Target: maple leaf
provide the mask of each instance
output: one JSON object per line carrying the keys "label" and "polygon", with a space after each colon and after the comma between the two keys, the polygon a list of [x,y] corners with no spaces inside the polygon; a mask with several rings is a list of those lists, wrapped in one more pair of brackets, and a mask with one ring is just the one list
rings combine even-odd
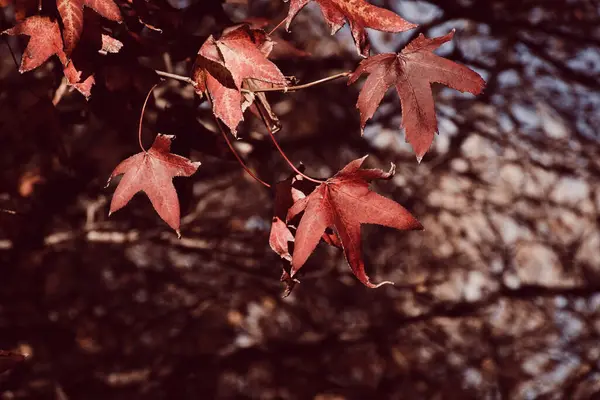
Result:
{"label": "maple leaf", "polygon": [[358,53],[366,58],[369,53],[365,28],[370,28],[382,31],[395,33],[409,30],[418,26],[409,22],[393,12],[370,4],[364,0],[291,0],[286,22],[286,29],[289,31],[290,24],[299,11],[303,8],[311,1],[315,1],[321,8],[323,15],[331,30],[331,34],[334,34],[348,21],[350,25],[351,32],[355,42]]}
{"label": "maple leaf", "polygon": [[180,236],[179,228],[180,224],[180,208],[177,194],[172,182],[173,177],[180,176],[188,177],[195,173],[201,162],[192,162],[184,157],[170,153],[171,142],[175,136],[158,134],[151,148],[147,151],[136,154],[123,161],[114,169],[107,183],[108,187],[112,178],[124,174],[116,189],[111,202],[109,215],[125,206],[135,194],[141,191],[145,192],[159,216]]}
{"label": "maple leaf", "polygon": [[57,0],[57,7],[64,26],[64,49],[67,55],[70,55],[80,39],[83,28],[84,5],[90,8],[97,13],[107,19],[117,22],[122,22],[122,17],[118,7],[113,0]]}
{"label": "maple leaf", "polygon": [[6,30],[1,34],[16,35],[26,35],[30,36],[29,42],[23,53],[22,59],[19,72],[24,73],[40,66],[53,55],[57,55],[64,65],[67,63],[66,56],[63,50],[63,45],[59,27],[57,21],[51,21],[48,17],[32,16],[21,22],[12,28]]}
{"label": "maple leaf", "polygon": [[194,67],[193,78],[196,84],[196,90],[201,94],[207,94],[211,98],[214,114],[229,127],[235,136],[237,126],[243,119],[243,109],[249,105],[242,94],[241,89],[247,79],[285,86],[287,81],[277,66],[267,59],[273,45],[272,42],[262,30],[250,29],[246,24],[226,31],[217,41],[211,35],[201,47]]}
{"label": "maple leaf", "polygon": [[81,72],[76,69],[72,60],[63,70],[64,75],[67,79],[69,86],[71,86],[81,93],[87,100],[91,95],[91,88],[95,83],[95,79],[93,75],[88,76],[82,83],[81,80]]}
{"label": "maple leaf", "polygon": [[3,32],[3,34],[14,35],[18,35],[22,34],[30,36],[29,42],[23,53],[22,59],[19,72],[23,73],[39,67],[53,55],[57,55],[63,66],[63,71],[69,85],[75,88],[87,98],[91,95],[91,88],[95,81],[93,76],[89,76],[84,82],[80,81],[81,72],[74,67],[73,62],[68,60],[63,48],[63,42],[61,36],[59,27],[57,21],[51,21],[48,17],[32,16],[19,23],[14,27]]}
{"label": "maple leaf", "polygon": [[444,36],[428,39],[421,34],[401,50],[400,54],[390,53],[376,55],[363,60],[349,78],[348,84],[352,84],[364,73],[369,74],[359,95],[356,105],[360,112],[361,120],[361,130],[365,128],[366,121],[372,117],[382,100],[388,88],[394,86],[400,98],[402,111],[402,125],[405,129],[407,142],[411,144],[419,162],[431,146],[437,127],[433,95],[431,89],[431,83],[435,82],[440,83],[462,92],[467,92],[477,95],[483,90],[485,83],[477,73],[467,67],[434,54],[433,50],[453,38],[454,30]]}
{"label": "maple leaf", "polygon": [[11,369],[18,364],[26,360],[24,355],[9,351],[0,350],[0,374],[7,371]]}
{"label": "maple leaf", "polygon": [[290,275],[292,279],[314,250],[328,227],[333,228],[339,237],[346,258],[353,273],[364,285],[373,288],[389,282],[375,284],[371,283],[366,273],[362,257],[360,224],[378,224],[402,230],[422,229],[421,224],[405,209],[397,203],[369,190],[369,182],[376,179],[390,179],[395,173],[394,165],[388,172],[377,169],[359,169],[367,156],[351,162],[334,176],[318,186],[309,196],[297,200],[288,211],[286,220],[289,221],[304,210],[295,237],[295,245],[292,257],[292,266]]}

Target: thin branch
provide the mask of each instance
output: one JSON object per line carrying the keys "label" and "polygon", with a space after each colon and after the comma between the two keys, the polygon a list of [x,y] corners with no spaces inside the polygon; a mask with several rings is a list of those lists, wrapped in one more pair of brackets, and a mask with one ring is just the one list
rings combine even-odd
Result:
{"label": "thin branch", "polygon": [[143,145],[142,140],[142,130],[143,118],[148,100],[153,91],[156,87],[159,84],[157,83],[150,89],[145,99],[141,112],[139,123],[138,137],[139,145],[141,149],[143,152],[147,152]]}
{"label": "thin branch", "polygon": [[353,73],[350,71],[345,71],[347,72],[340,73],[324,78],[315,81],[300,85],[294,86],[278,87],[259,89],[254,90],[242,89],[242,92],[254,93],[263,92],[283,92],[285,93],[293,91],[305,89],[314,86],[351,75]]}
{"label": "thin branch", "polygon": [[[241,89],[242,92],[250,93],[271,92],[283,92],[285,93],[308,88],[351,75],[352,71],[348,71],[340,73],[334,75],[301,85],[293,86],[285,86],[252,90],[246,89]],[[187,83],[195,87],[197,83],[188,77],[159,70],[155,70],[156,74],[164,78],[176,80]]]}
{"label": "thin branch", "polygon": [[308,180],[320,184],[326,182],[324,181],[315,179],[310,177],[299,171],[287,156],[276,140],[274,134],[267,121],[264,114],[263,110],[259,107],[257,107],[262,120],[267,129],[272,141],[279,152],[284,159],[296,173]]}
{"label": "thin branch", "polygon": [[155,70],[155,73],[160,76],[164,78],[167,78],[187,83],[193,86],[196,86],[196,84],[192,79],[188,77],[159,70]]}
{"label": "thin branch", "polygon": [[265,182],[255,175],[244,162],[241,157],[237,152],[229,139],[227,134],[225,130],[218,119],[218,117],[214,116],[217,125],[219,129],[229,148],[236,158],[238,162],[242,167],[246,173],[247,173],[258,182],[265,186],[270,189],[271,185]]}

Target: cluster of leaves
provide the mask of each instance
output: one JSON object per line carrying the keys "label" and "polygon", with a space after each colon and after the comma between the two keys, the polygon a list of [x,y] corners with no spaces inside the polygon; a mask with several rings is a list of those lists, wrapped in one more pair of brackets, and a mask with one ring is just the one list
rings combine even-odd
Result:
{"label": "cluster of leaves", "polygon": [[[290,162],[278,145],[271,129],[272,123],[278,120],[270,108],[264,92],[297,90],[271,60],[275,42],[267,32],[248,22],[226,28],[217,38],[210,36],[199,49],[188,82],[194,85],[196,92],[210,101],[216,124],[228,141],[223,123],[234,136],[246,110],[251,110],[262,119],[273,141],[296,174],[275,186],[275,210],[269,244],[287,263],[282,278],[291,290],[296,275],[320,241],[342,248],[353,273],[368,287],[378,287],[367,276],[362,258],[360,224],[378,224],[402,230],[422,229],[421,224],[400,205],[369,190],[369,183],[375,179],[390,179],[394,173],[394,166],[387,172],[377,169],[360,169],[366,157],[351,162],[331,178],[323,181],[308,177]],[[333,35],[347,22],[350,26],[358,54],[364,58],[353,72],[340,75],[348,77],[348,84],[355,83],[362,74],[367,75],[356,105],[360,113],[362,129],[374,114],[388,89],[394,86],[400,98],[406,139],[412,146],[419,162],[431,146],[437,126],[431,83],[437,82],[463,92],[479,94],[485,83],[478,74],[468,68],[436,55],[432,52],[453,37],[454,30],[443,37],[427,38],[421,34],[398,53],[371,55],[366,28],[395,33],[418,27],[393,12],[370,4],[364,0],[312,0],[319,5]],[[93,74],[83,81],[71,58],[81,38],[84,22],[84,6],[92,9],[107,21],[124,22],[118,4],[112,0],[57,0],[56,4],[62,25],[46,16],[35,15],[25,18],[14,27],[2,33],[9,35],[28,35],[30,39],[22,57],[20,73],[37,68],[55,54],[63,66],[67,82],[87,97],[92,94]],[[179,234],[180,209],[176,191],[171,181],[174,176],[192,176],[200,164],[169,152],[172,136],[158,134],[150,150],[143,150],[119,164],[111,174],[111,178],[124,174],[115,192],[110,208],[111,213],[125,206],[138,191],[145,192],[160,217]],[[311,0],[291,0],[285,24],[288,30],[295,17]],[[124,44],[98,30],[103,44],[101,52],[117,52]],[[135,9],[127,9],[135,15]]]}

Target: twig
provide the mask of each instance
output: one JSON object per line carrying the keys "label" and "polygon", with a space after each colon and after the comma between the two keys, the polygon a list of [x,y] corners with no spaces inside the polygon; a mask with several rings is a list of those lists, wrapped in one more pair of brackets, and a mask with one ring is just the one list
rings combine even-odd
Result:
{"label": "twig", "polygon": [[[301,85],[293,86],[285,86],[250,90],[248,89],[241,89],[242,92],[250,93],[271,92],[284,92],[284,93],[308,88],[322,84],[330,81],[349,76],[353,72],[348,71],[340,73],[334,75]],[[155,70],[156,74],[164,78],[176,80],[187,83],[195,87],[197,83],[188,77],[159,70]]]}
{"label": "twig", "polygon": [[324,181],[312,178],[299,171],[287,156],[276,140],[272,130],[269,125],[264,115],[263,110],[259,107],[257,107],[262,120],[267,129],[272,141],[279,152],[284,159],[296,173],[308,180],[320,184],[326,182]]}
{"label": "twig", "polygon": [[188,77],[159,70],[155,70],[156,74],[162,77],[171,79],[176,80],[187,83],[193,86],[196,86],[196,84],[192,79]]}
{"label": "twig", "polygon": [[242,92],[256,93],[261,92],[285,92],[283,93],[304,89],[334,80],[344,77],[348,76],[353,73],[349,71],[337,74],[324,78],[315,81],[300,85],[294,86],[278,87],[258,89],[254,90],[242,89]]}

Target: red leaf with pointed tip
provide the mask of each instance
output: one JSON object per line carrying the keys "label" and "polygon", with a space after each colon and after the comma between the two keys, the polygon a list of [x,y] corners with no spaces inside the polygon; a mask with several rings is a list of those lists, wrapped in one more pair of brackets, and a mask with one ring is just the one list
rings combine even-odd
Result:
{"label": "red leaf with pointed tip", "polygon": [[107,184],[107,187],[111,179],[119,175],[124,174],[115,191],[110,206],[110,214],[127,205],[134,195],[141,191],[145,192],[159,216],[173,229],[179,234],[180,218],[180,208],[177,194],[172,182],[173,177],[180,176],[188,177],[195,173],[199,166],[200,162],[192,162],[188,159],[181,156],[170,153],[171,141],[175,136],[158,134],[151,148],[146,152],[141,152],[130,157],[119,164],[112,173]]}
{"label": "red leaf with pointed tip", "polygon": [[193,78],[196,83],[198,92],[208,94],[212,101],[214,114],[229,127],[235,136],[237,126],[243,119],[243,112],[242,105],[244,101],[241,90],[245,80],[250,79],[283,86],[287,83],[281,71],[267,57],[272,48],[272,42],[262,30],[250,29],[246,24],[226,31],[219,40],[209,37],[199,50],[193,74]]}
{"label": "red leaf with pointed tip", "polygon": [[433,96],[431,90],[431,83],[438,82],[462,92],[478,94],[483,90],[485,83],[477,73],[467,67],[434,54],[433,50],[453,38],[454,30],[447,35],[431,39],[426,38],[421,34],[411,42],[398,54],[388,53],[374,56],[362,61],[349,79],[349,84],[353,83],[364,73],[369,74],[359,95],[357,104],[361,117],[361,130],[365,127],[366,121],[372,117],[388,89],[394,85],[401,101],[402,115],[402,124],[406,132],[406,139],[412,146],[419,161],[431,146],[437,126]]}
{"label": "red leaf with pointed tip", "polygon": [[113,21],[120,22],[123,20],[119,9],[113,0],[57,0],[57,7],[63,22],[64,29],[63,33],[64,39],[65,52],[70,55],[76,46],[81,36],[83,29],[83,10],[84,6],[91,8],[103,17]]}
{"label": "red leaf with pointed tip", "polygon": [[57,21],[52,21],[47,17],[33,16],[26,19],[14,27],[4,31],[3,34],[14,35],[26,35],[30,36],[29,42],[23,53],[21,64],[19,72],[24,73],[40,66],[53,55],[57,55],[63,64],[66,64],[66,56],[63,50],[63,45],[59,27]]}
{"label": "red leaf with pointed tip", "polygon": [[[348,20],[358,53],[366,58],[369,53],[365,28],[370,28],[387,32],[403,32],[414,28],[418,25],[408,22],[393,12],[370,4],[364,0],[313,0],[320,6],[324,17],[330,28],[332,34],[336,33]],[[308,4],[311,0],[291,0],[288,14],[286,22],[286,29],[289,29],[291,22],[298,12]]]}
{"label": "red leaf with pointed tip", "polygon": [[369,190],[369,182],[376,179],[390,179],[396,170],[392,167],[388,173],[378,169],[359,169],[367,156],[350,163],[334,176],[318,186],[310,195],[295,202],[288,212],[286,220],[290,220],[304,210],[295,237],[295,246],[292,258],[291,278],[293,277],[304,264],[317,245],[327,227],[333,228],[339,237],[346,258],[353,272],[362,283],[371,288],[390,282],[383,282],[379,284],[372,284],[366,274],[362,257],[360,224],[378,224],[402,230],[422,229],[421,224],[405,209],[397,203]]}
{"label": "red leaf with pointed tip", "polygon": [[0,350],[0,374],[9,370],[13,368],[18,364],[26,360],[24,355],[8,351]]}
{"label": "red leaf with pointed tip", "polygon": [[95,79],[93,75],[88,76],[82,83],[81,80],[81,72],[76,69],[72,60],[63,70],[65,76],[70,86],[74,87],[77,90],[88,99],[91,95],[91,88],[95,83]]}

